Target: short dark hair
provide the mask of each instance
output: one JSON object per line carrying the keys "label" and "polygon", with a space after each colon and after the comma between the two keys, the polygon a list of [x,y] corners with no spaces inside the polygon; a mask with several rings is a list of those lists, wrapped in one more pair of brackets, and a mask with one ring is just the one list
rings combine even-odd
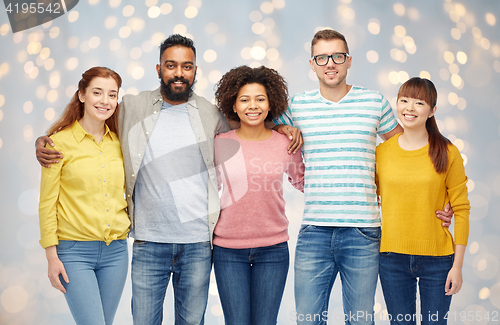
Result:
{"label": "short dark hair", "polygon": [[331,40],[338,39],[344,42],[344,44],[346,49],[346,53],[349,54],[349,50],[347,42],[343,34],[340,33],[332,29],[325,29],[318,31],[314,36],[311,42],[311,58],[314,54],[313,53],[313,48],[316,43],[320,40]]}
{"label": "short dark hair", "polygon": [[189,48],[194,52],[195,58],[196,56],[196,51],[193,40],[179,34],[173,34],[163,41],[163,42],[160,46],[160,60],[161,62],[161,57],[163,53],[167,48],[175,46],[181,46]]}
{"label": "short dark hair", "polygon": [[285,80],[276,70],[262,66],[256,68],[252,68],[247,66],[241,66],[232,69],[224,75],[216,85],[215,100],[220,111],[225,115],[227,119],[235,121],[240,121],[240,119],[233,109],[238,94],[241,88],[246,85],[255,83],[264,86],[269,100],[269,106],[270,110],[265,121],[270,121],[274,118],[279,116],[286,111],[289,99],[287,84]]}

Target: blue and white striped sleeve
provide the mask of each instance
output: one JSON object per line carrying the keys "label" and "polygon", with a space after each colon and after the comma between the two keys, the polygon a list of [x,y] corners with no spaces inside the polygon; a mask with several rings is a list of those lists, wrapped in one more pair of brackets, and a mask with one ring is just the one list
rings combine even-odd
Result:
{"label": "blue and white striped sleeve", "polygon": [[381,103],[382,107],[382,112],[380,121],[379,125],[377,129],[377,134],[381,135],[391,131],[398,125],[398,122],[394,114],[391,106],[388,100],[382,95],[382,99]]}
{"label": "blue and white striped sleeve", "polygon": [[282,124],[290,126],[294,126],[293,124],[292,115],[290,107],[288,107],[286,111],[281,115],[279,116],[274,118],[273,121],[276,124],[274,125],[278,125]]}

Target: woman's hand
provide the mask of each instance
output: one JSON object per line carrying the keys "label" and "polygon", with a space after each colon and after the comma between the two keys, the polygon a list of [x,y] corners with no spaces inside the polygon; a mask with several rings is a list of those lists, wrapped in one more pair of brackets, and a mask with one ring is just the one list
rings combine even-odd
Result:
{"label": "woman's hand", "polygon": [[445,286],[445,295],[451,295],[455,294],[459,292],[461,288],[463,283],[462,272],[463,261],[465,253],[466,245],[455,245],[454,250],[455,250],[454,261],[453,265],[448,274]]}
{"label": "woman's hand", "polygon": [[[461,267],[459,267],[453,266],[451,270],[449,271],[446,282],[445,289],[445,294],[447,295],[451,295],[455,294],[459,292],[461,288],[463,283],[462,272]],[[450,287],[451,284],[451,289]]]}
{"label": "woman's hand", "polygon": [[69,284],[69,279],[67,275],[63,264],[58,257],[57,254],[56,246],[51,246],[46,248],[46,255],[48,262],[48,276],[50,280],[52,286],[63,293],[66,293],[66,289],[61,283],[59,275],[61,274],[65,282]]}

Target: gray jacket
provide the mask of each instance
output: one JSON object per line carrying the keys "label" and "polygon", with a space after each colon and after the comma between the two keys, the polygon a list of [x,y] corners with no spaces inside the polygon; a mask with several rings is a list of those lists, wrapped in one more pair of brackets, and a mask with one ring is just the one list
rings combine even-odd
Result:
{"label": "gray jacket", "polygon": [[[163,99],[159,88],[153,91],[144,91],[137,95],[124,95],[119,108],[119,134],[123,155],[125,170],[126,197],[128,204],[128,209],[131,221],[131,227],[135,227],[134,210],[134,204],[132,198],[136,180],[147,145],[156,123],[163,103]],[[208,222],[211,241],[214,228],[219,216],[220,206],[217,179],[214,163],[214,138],[217,134],[229,131],[229,127],[222,113],[212,104],[203,97],[193,94],[187,103],[187,107],[193,129],[209,175],[208,184]]]}

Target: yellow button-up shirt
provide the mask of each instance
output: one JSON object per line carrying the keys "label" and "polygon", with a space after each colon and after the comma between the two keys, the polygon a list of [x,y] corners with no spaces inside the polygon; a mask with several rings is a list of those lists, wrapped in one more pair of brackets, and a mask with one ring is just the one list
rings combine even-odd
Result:
{"label": "yellow button-up shirt", "polygon": [[108,244],[117,239],[125,239],[129,230],[130,222],[126,209],[127,205],[124,195],[124,170],[122,153],[117,135],[106,126],[106,132],[100,143],[91,135],[85,132],[76,120],[73,125],[51,136],[55,144],[54,149],[61,151],[64,156],[59,163],[52,164],[50,168],[42,167],[39,212],[41,237],[40,244],[44,248],[58,244],[59,240],[94,241],[104,241]]}

